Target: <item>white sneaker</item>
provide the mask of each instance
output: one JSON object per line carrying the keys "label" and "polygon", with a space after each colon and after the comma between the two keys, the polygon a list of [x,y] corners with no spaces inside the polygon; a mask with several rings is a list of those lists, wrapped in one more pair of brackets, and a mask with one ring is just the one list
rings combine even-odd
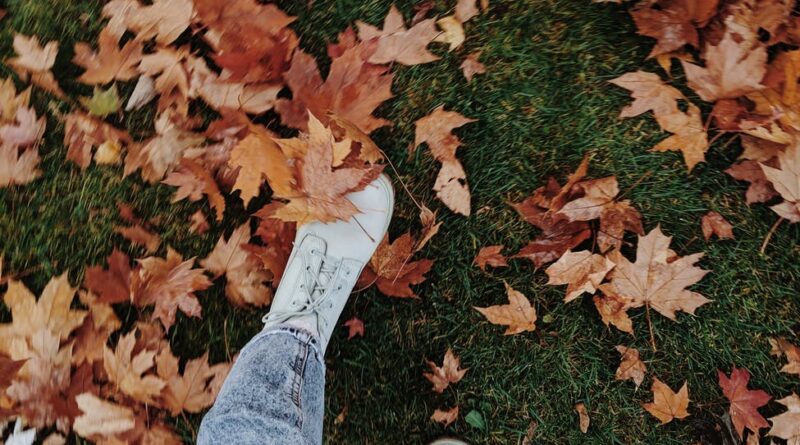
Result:
{"label": "white sneaker", "polygon": [[385,235],[391,219],[394,203],[394,193],[389,178],[382,174],[362,191],[350,193],[347,197],[361,212],[347,222],[341,221],[325,224],[317,222],[307,224],[299,228],[294,243],[294,247],[268,313],[263,318],[266,328],[284,323],[303,328],[317,334],[323,354],[334,327],[363,268],[370,259]]}

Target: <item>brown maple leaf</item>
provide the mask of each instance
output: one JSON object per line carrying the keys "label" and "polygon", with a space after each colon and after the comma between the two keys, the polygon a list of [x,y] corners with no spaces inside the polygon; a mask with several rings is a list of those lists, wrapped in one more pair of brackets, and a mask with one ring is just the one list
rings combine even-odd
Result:
{"label": "brown maple leaf", "polygon": [[460,407],[456,406],[448,410],[436,409],[430,418],[433,421],[441,423],[446,427],[453,423],[457,420],[459,413],[459,408]]}
{"label": "brown maple leaf", "polygon": [[779,204],[770,207],[780,216],[794,223],[800,222],[800,143],[796,143],[778,155],[778,160],[780,168],[775,168],[763,163],[760,164],[763,171],[767,179],[784,200]]}
{"label": "brown maple leaf", "polygon": [[687,383],[685,382],[678,392],[674,392],[665,384],[658,379],[654,377],[653,381],[652,390],[654,397],[654,401],[643,405],[646,410],[660,421],[662,425],[670,422],[674,419],[682,419],[689,416],[687,409],[690,402]]}
{"label": "brown maple leaf", "polygon": [[613,84],[630,91],[634,101],[620,112],[620,118],[634,117],[651,110],[656,115],[667,114],[677,110],[677,100],[685,100],[684,95],[677,89],[664,83],[659,75],[639,70],[639,71],[626,73],[621,76],[610,81]]}
{"label": "brown maple leaf", "polygon": [[200,264],[207,270],[216,276],[226,275],[226,297],[237,306],[252,305],[258,307],[265,306],[271,302],[272,292],[264,283],[273,279],[272,274],[265,270],[262,263],[243,246],[249,243],[251,236],[249,223],[245,223],[233,231],[227,242],[223,236],[218,241],[213,251]]}
{"label": "brown maple leaf", "polygon": [[326,120],[330,112],[354,124],[367,135],[376,129],[391,124],[387,120],[374,117],[372,114],[379,105],[393,96],[391,90],[392,74],[387,74],[388,67],[367,63],[368,58],[374,53],[375,45],[366,43],[344,50],[341,55],[333,58],[327,79],[323,82],[314,58],[303,51],[295,51],[290,68],[284,75],[287,84],[292,92],[292,100],[279,99],[274,107],[281,116],[281,122],[285,125],[305,131],[309,120],[309,112],[320,119]]}
{"label": "brown maple leaf", "polygon": [[67,154],[67,159],[72,160],[84,170],[90,165],[92,157],[92,148],[101,146],[110,142],[116,144],[127,145],[132,142],[130,137],[126,131],[118,129],[97,118],[75,111],[64,116],[64,145],[68,147]]}
{"label": "brown maple leaf", "polygon": [[631,307],[631,300],[618,294],[610,284],[604,284],[599,287],[604,296],[595,295],[593,298],[596,308],[603,322],[606,326],[611,325],[622,331],[633,335],[633,330],[632,321],[627,314],[627,310]]}
{"label": "brown maple leaf", "polygon": [[657,39],[657,43],[648,57],[654,57],[681,49],[688,44],[698,48],[699,42],[699,36],[696,28],[700,28],[716,13],[719,0],[703,0],[699,1],[687,0],[662,0],[657,2],[643,3],[632,9],[631,13],[639,34]]}
{"label": "brown maple leaf", "polygon": [[272,217],[288,221],[295,221],[300,226],[312,221],[319,221],[325,223],[340,220],[346,221],[361,211],[345,195],[363,189],[381,173],[383,167],[377,165],[369,166],[332,168],[334,153],[334,138],[331,130],[310,114],[308,126],[309,133],[298,139],[274,139],[287,155],[295,157],[294,180],[297,185],[294,191],[280,186],[273,189],[276,197],[289,200],[286,204],[276,209]]}
{"label": "brown maple leaf", "polygon": [[597,243],[601,252],[606,252],[613,249],[620,249],[623,243],[623,237],[625,232],[632,232],[642,236],[644,232],[641,220],[641,215],[638,210],[633,207],[627,199],[622,201],[616,201],[609,205],[605,206],[600,216],[600,225],[597,234]]}
{"label": "brown maple leaf", "polygon": [[119,226],[115,226],[114,231],[118,233],[133,244],[144,247],[147,252],[152,254],[156,252],[161,243],[161,240],[158,234],[153,233],[141,225],[127,226],[129,227]]}
{"label": "brown maple leaf", "polygon": [[113,436],[120,433],[124,433],[134,428],[135,422],[134,412],[131,408],[116,404],[102,399],[91,393],[87,392],[76,396],[78,406],[83,413],[75,419],[73,427],[78,435],[85,438],[94,439]]}
{"label": "brown maple leaf", "polygon": [[624,381],[627,380],[632,380],[635,384],[637,389],[643,381],[647,370],[646,365],[639,359],[639,352],[637,349],[618,345],[616,348],[618,352],[622,355],[620,364],[615,373],[615,379]]}
{"label": "brown maple leaf", "polygon": [[470,215],[470,194],[466,179],[466,174],[461,163],[455,156],[457,150],[461,145],[460,139],[452,134],[453,130],[471,122],[475,122],[475,119],[467,118],[456,112],[444,110],[444,106],[440,105],[430,114],[420,119],[415,122],[416,130],[414,148],[425,142],[428,145],[434,158],[442,164],[434,186],[438,198],[453,211],[466,216]]}
{"label": "brown maple leaf", "polygon": [[153,374],[148,373],[155,365],[156,352],[151,350],[142,350],[134,355],[134,347],[136,343],[136,328],[120,338],[114,351],[106,345],[104,349],[104,368],[110,382],[114,384],[118,390],[141,403],[152,404],[160,394],[165,385],[165,381]]}
{"label": "brown maple leaf", "polygon": [[675,311],[684,311],[693,314],[696,309],[710,301],[700,294],[684,289],[703,278],[707,272],[693,265],[703,256],[702,252],[684,257],[671,258],[669,247],[671,239],[661,232],[660,227],[656,227],[648,235],[639,237],[635,264],[631,263],[617,251],[612,252],[609,258],[617,265],[610,273],[611,283],[609,287],[614,292],[630,300],[630,308],[646,306],[651,307],[674,322],[676,316]]}
{"label": "brown maple leaf", "polygon": [[156,136],[141,144],[135,144],[131,146],[125,159],[124,175],[128,176],[137,170],[141,169],[142,178],[151,183],[155,183],[163,179],[166,174],[179,164],[186,150],[197,147],[203,143],[205,138],[201,135],[182,129],[177,123],[173,122],[171,113],[163,113],[155,121]]}
{"label": "brown maple leaf", "polygon": [[779,357],[784,354],[788,362],[786,365],[781,368],[781,372],[800,375],[800,347],[794,345],[783,338],[777,339],[768,339],[772,347],[770,354],[776,357]]}
{"label": "brown maple leaf", "polygon": [[295,180],[287,158],[273,139],[271,134],[265,130],[252,132],[238,143],[231,152],[229,163],[232,168],[239,168],[233,190],[241,190],[240,195],[246,206],[252,198],[259,195],[261,186],[266,178],[269,182],[270,186],[277,195],[287,196],[292,194]]}
{"label": "brown maple leaf", "polygon": [[191,201],[197,201],[201,199],[203,195],[207,196],[211,207],[215,209],[217,221],[221,221],[225,210],[225,201],[214,178],[204,167],[194,160],[187,158],[182,158],[178,167],[170,173],[161,182],[165,184],[178,187],[171,201],[173,203],[187,198]]}
{"label": "brown maple leaf", "polygon": [[486,66],[478,60],[482,52],[480,51],[476,51],[469,54],[463,61],[460,66],[463,74],[467,81],[467,83],[471,83],[471,81],[476,74],[482,74],[486,73]]}
{"label": "brown maple leaf", "polygon": [[449,347],[444,356],[442,367],[437,366],[434,362],[426,360],[427,365],[429,366],[432,372],[428,373],[423,373],[423,376],[433,384],[433,390],[438,393],[442,393],[449,385],[461,381],[469,368],[463,369],[460,368],[460,359],[456,357]]}
{"label": "brown maple leaf", "polygon": [[795,445],[800,438],[800,398],[796,393],[776,401],[786,407],[788,410],[782,413],[769,419],[772,423],[772,427],[768,433],[771,437],[772,436],[787,440],[787,444]]}
{"label": "brown maple leaf", "polygon": [[190,224],[189,230],[193,233],[200,235],[204,234],[208,231],[210,227],[204,213],[199,209],[190,216],[189,222]]}
{"label": "brown maple leaf", "polygon": [[45,47],[41,47],[37,36],[28,37],[21,34],[14,34],[13,47],[18,56],[5,61],[20,77],[25,83],[29,80],[36,85],[60,98],[65,95],[58,84],[51,71],[55,62],[59,45],[57,41],[48,42]]}
{"label": "brown maple leaf", "polygon": [[363,337],[365,332],[365,327],[363,321],[355,316],[345,322],[344,321],[344,326],[348,327],[348,340],[350,340],[356,336],[360,336]]}
{"label": "brown maple leaf", "polygon": [[153,319],[159,319],[166,329],[174,324],[176,313],[179,309],[188,316],[195,317],[200,317],[202,308],[194,292],[204,290],[212,284],[203,273],[203,269],[193,269],[194,259],[183,260],[181,255],[169,247],[166,258],[150,257],[138,260],[139,266],[131,275],[131,299],[134,304],[141,307],[155,305]]}
{"label": "brown maple leaf", "polygon": [[3,143],[0,147],[0,188],[16,185],[21,185],[29,183],[41,176],[41,171],[37,169],[40,159],[37,148],[30,148],[23,151],[21,156],[19,147]]}
{"label": "brown maple leaf", "polygon": [[395,6],[391,5],[389,12],[385,18],[382,30],[361,21],[357,21],[359,39],[366,41],[374,39],[378,42],[374,53],[369,57],[368,62],[376,64],[387,64],[395,61],[404,65],[414,65],[427,63],[438,60],[439,57],[429,52],[427,47],[439,33],[436,29],[434,19],[423,20],[414,25],[410,29],[406,28],[402,14]]}
{"label": "brown maple leaf", "polygon": [[514,335],[523,332],[531,332],[535,330],[535,322],[537,318],[536,310],[522,293],[515,290],[505,283],[509,304],[505,305],[497,305],[484,308],[474,307],[474,309],[484,315],[490,323],[498,325],[509,326],[503,335]]}
{"label": "brown maple leaf", "polygon": [[273,274],[272,282],[274,286],[279,283],[292,250],[296,232],[296,224],[279,220],[271,217],[272,211],[269,204],[253,215],[261,219],[255,233],[261,240],[263,245],[246,244],[241,246],[257,257],[262,263],[265,269]]}
{"label": "brown maple leaf", "polygon": [[128,256],[115,248],[107,259],[108,269],[104,270],[101,266],[92,266],[87,268],[84,277],[84,286],[91,291],[99,295],[99,301],[106,303],[119,303],[130,301],[130,278],[131,270]]}
{"label": "brown maple leaf", "polygon": [[508,265],[506,257],[502,255],[501,251],[503,250],[504,246],[500,245],[494,245],[492,246],[487,246],[480,249],[473,262],[476,265],[483,271],[485,271],[487,265],[494,267],[507,267]]}
{"label": "brown maple leaf", "polygon": [[697,163],[705,161],[705,153],[709,147],[707,134],[699,108],[689,102],[687,112],[677,110],[670,114],[656,115],[657,122],[663,130],[673,133],[671,136],[655,145],[651,150],[660,152],[667,151],[681,151],[689,172]]}
{"label": "brown maple leaf", "polygon": [[751,375],[746,369],[738,369],[733,366],[730,377],[726,376],[722,371],[718,370],[719,384],[730,403],[729,413],[739,438],[743,438],[745,427],[757,435],[759,428],[769,427],[768,421],[756,410],[766,404],[772,397],[762,390],[752,390],[746,389]]}
{"label": "brown maple leaf", "polygon": [[78,366],[87,363],[91,365],[104,358],[104,348],[111,334],[121,327],[121,322],[109,303],[101,301],[93,294],[89,292],[79,291],[79,297],[82,303],[89,307],[89,312],[83,323],[75,333],[75,342],[73,347],[72,364]]}
{"label": "brown maple leaf", "polygon": [[156,52],[143,56],[139,65],[139,69],[141,73],[153,79],[154,92],[159,93],[158,109],[160,113],[171,107],[175,107],[183,115],[188,114],[188,106],[191,74],[185,61],[190,55],[188,47],[179,49],[159,47]]}
{"label": "brown maple leaf", "polygon": [[13,145],[19,147],[25,147],[37,144],[41,139],[44,133],[46,126],[46,120],[44,116],[38,119],[35,110],[26,106],[19,106],[12,121],[4,125],[0,126],[0,135],[3,145]]}
{"label": "brown maple leaf", "polygon": [[94,52],[89,44],[82,42],[76,43],[74,49],[75,55],[71,61],[86,70],[77,80],[83,83],[92,85],[105,84],[115,80],[127,81],[140,76],[137,68],[143,56],[143,47],[141,42],[137,40],[129,40],[121,49],[118,45],[120,36],[115,36],[111,30],[104,28],[100,33],[98,40],[99,52]]}
{"label": "brown maple leaf", "polygon": [[585,292],[593,295],[607,275],[616,265],[606,257],[586,251],[572,252],[567,250],[558,261],[549,266],[546,270],[549,280],[547,284],[552,285],[568,285],[564,301],[569,302],[574,300]]}
{"label": "brown maple leaf", "polygon": [[423,229],[420,237],[415,246],[415,252],[422,250],[439,231],[443,222],[441,221],[437,222],[437,212],[432,211],[423,204],[419,216]]}
{"label": "brown maple leaf", "polygon": [[750,184],[746,192],[746,201],[748,205],[755,203],[768,201],[778,195],[771,183],[767,178],[761,166],[758,162],[750,160],[743,160],[733,165],[724,171],[735,179],[749,182]]}
{"label": "brown maple leaf", "polygon": [[230,370],[231,364],[225,363],[209,366],[207,352],[201,357],[191,360],[186,363],[182,374],[179,373],[179,363],[168,345],[162,348],[155,360],[159,377],[166,383],[162,393],[163,404],[174,417],[182,412],[198,413],[212,405],[225,378]]}
{"label": "brown maple leaf", "polygon": [[753,31],[736,23],[732,16],[725,20],[725,33],[718,45],[707,45],[705,52],[706,67],[701,67],[681,60],[690,87],[705,101],[713,102],[719,99],[734,98],[762,89],[761,80],[766,72],[767,51],[765,47],[757,41]]}
{"label": "brown maple leaf", "polygon": [[429,272],[433,264],[433,260],[425,259],[411,262],[414,252],[414,240],[410,233],[405,233],[389,244],[388,236],[384,238],[359,279],[359,286],[366,287],[375,283],[382,294],[387,296],[405,298],[419,298],[409,286],[425,282],[425,274]]}
{"label": "brown maple leaf", "polygon": [[720,240],[725,239],[735,239],[733,232],[733,225],[725,219],[722,215],[714,211],[710,211],[701,218],[701,226],[703,234],[705,240],[709,240],[712,235],[716,235]]}

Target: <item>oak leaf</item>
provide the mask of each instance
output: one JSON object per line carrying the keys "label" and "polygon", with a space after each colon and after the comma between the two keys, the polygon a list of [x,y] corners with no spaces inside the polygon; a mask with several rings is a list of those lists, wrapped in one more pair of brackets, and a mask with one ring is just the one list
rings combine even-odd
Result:
{"label": "oak leaf", "polygon": [[453,211],[466,216],[470,215],[470,193],[463,167],[455,155],[457,150],[461,145],[460,139],[452,134],[453,130],[471,122],[475,122],[475,119],[467,118],[456,112],[444,110],[444,106],[440,105],[430,114],[420,119],[415,122],[416,130],[414,148],[426,142],[434,158],[442,164],[434,186],[438,198]]}
{"label": "oak leaf", "polygon": [[16,185],[20,185],[29,183],[41,176],[41,171],[37,169],[40,159],[37,148],[30,148],[26,150],[20,156],[18,147],[3,143],[0,147],[0,188]]}
{"label": "oak leaf", "polygon": [[58,97],[63,97],[64,94],[51,72],[57,55],[59,45],[57,41],[52,41],[41,47],[37,36],[28,37],[21,34],[14,34],[13,47],[18,56],[5,61],[20,77],[24,81],[29,81]]}
{"label": "oak leaf", "polygon": [[427,365],[429,366],[432,372],[428,373],[423,373],[423,376],[433,384],[433,390],[438,393],[442,393],[449,385],[459,382],[467,372],[468,368],[464,369],[460,369],[460,359],[453,354],[452,350],[449,347],[444,356],[442,367],[437,366],[434,362],[426,360]]}
{"label": "oak leaf", "polygon": [[616,251],[610,253],[610,260],[617,264],[610,274],[610,289],[631,301],[630,306],[634,308],[645,306],[651,307],[674,322],[676,316],[675,311],[684,311],[693,314],[696,309],[710,301],[700,294],[684,289],[704,278],[707,271],[693,265],[704,255],[700,253],[672,259],[669,247],[671,238],[664,235],[658,226],[645,236],[639,236],[639,242],[637,247],[636,262],[632,263]]}
{"label": "oak leaf", "polygon": [[502,255],[501,251],[503,250],[504,246],[500,245],[494,245],[492,246],[487,246],[480,249],[473,262],[476,265],[483,271],[485,271],[487,265],[494,267],[507,267],[508,265],[506,257]]}
{"label": "oak leaf", "polygon": [[682,419],[690,416],[687,410],[689,403],[688,387],[686,381],[677,393],[672,391],[669,387],[654,376],[652,390],[654,397],[654,401],[643,405],[646,410],[660,421],[662,425],[670,422],[674,419]]}
{"label": "oak leaf", "polygon": [[405,65],[414,65],[427,63],[440,59],[428,51],[427,47],[439,33],[435,28],[434,19],[423,20],[407,29],[402,15],[398,9],[392,4],[384,22],[382,30],[360,21],[355,22],[358,28],[359,39],[366,41],[373,39],[377,40],[377,47],[375,51],[368,59],[369,63],[380,64],[387,64],[395,61]]}
{"label": "oak leaf", "polygon": [[484,315],[490,323],[498,325],[509,326],[503,335],[513,335],[528,331],[528,332],[535,331],[535,322],[537,318],[536,310],[522,293],[515,290],[506,283],[505,285],[509,302],[507,305],[497,305],[484,308],[474,307],[474,309]]}
{"label": "oak leaf", "polygon": [[777,401],[788,409],[780,414],[769,419],[772,423],[772,427],[768,433],[771,436],[787,440],[787,444],[792,445],[796,445],[800,440],[800,397],[795,393]]}
{"label": "oak leaf", "polygon": [[714,211],[710,211],[701,218],[701,226],[703,234],[705,240],[709,240],[712,235],[716,235],[720,240],[725,239],[735,239],[733,232],[733,225],[725,219],[722,215]]}
{"label": "oak leaf", "polygon": [[203,273],[203,269],[193,269],[194,259],[183,260],[180,254],[168,247],[166,258],[150,257],[138,260],[139,266],[131,275],[131,298],[133,303],[140,307],[155,305],[153,319],[159,319],[163,325],[167,329],[174,324],[176,314],[179,309],[189,317],[200,317],[202,308],[194,292],[204,290],[212,284]]}
{"label": "oak leaf", "polygon": [[150,350],[142,350],[134,355],[134,349],[136,342],[136,329],[120,338],[114,351],[105,345],[103,366],[110,382],[114,384],[118,390],[141,403],[152,404],[160,394],[165,385],[164,380],[153,374],[148,373],[155,365],[154,359],[157,352]]}
{"label": "oak leaf", "polygon": [[363,337],[365,332],[365,327],[363,321],[355,316],[343,323],[348,329],[348,340],[350,340],[356,336],[360,336]]}
{"label": "oak leaf", "polygon": [[430,418],[433,421],[438,422],[442,424],[446,427],[453,423],[457,420],[459,413],[459,408],[460,407],[456,406],[448,410],[436,409]]}
{"label": "oak leaf", "polygon": [[615,376],[615,380],[630,380],[634,382],[637,389],[640,386],[644,379],[647,369],[644,363],[639,359],[639,352],[637,349],[618,345],[616,348],[618,352],[622,355],[620,364],[616,371]]}
{"label": "oak leaf", "polygon": [[75,55],[71,61],[86,70],[77,80],[83,83],[92,85],[105,84],[115,80],[127,81],[140,76],[137,68],[143,56],[143,47],[141,42],[137,40],[129,40],[122,48],[118,46],[120,38],[107,28],[103,28],[98,37],[98,52],[94,52],[89,44],[82,42],[76,43],[74,49]]}
{"label": "oak leaf", "polygon": [[763,171],[767,179],[785,201],[770,207],[774,212],[793,223],[800,222],[800,143],[796,143],[792,146],[788,147],[785,151],[778,155],[778,160],[780,168],[775,168],[763,163],[760,164]]}
{"label": "oak leaf", "polygon": [[586,251],[572,252],[568,250],[554,263],[546,269],[549,280],[547,284],[552,285],[568,285],[564,301],[569,302],[574,300],[586,292],[593,295],[607,275],[616,265],[606,257]]}
{"label": "oak leaf", "polygon": [[722,371],[718,371],[719,384],[725,396],[730,402],[729,414],[739,438],[743,438],[745,427],[756,435],[760,428],[769,427],[769,422],[756,410],[760,407],[765,405],[772,397],[762,390],[751,390],[747,388],[750,377],[749,372],[745,369],[738,369],[733,366],[730,377],[726,376]]}
{"label": "oak leaf", "polygon": [[418,298],[410,286],[424,282],[426,278],[425,274],[430,271],[434,260],[427,259],[412,261],[413,251],[415,242],[410,233],[405,233],[389,244],[388,235],[382,241],[359,279],[359,285],[365,287],[375,283],[380,291],[386,296],[405,298]]}

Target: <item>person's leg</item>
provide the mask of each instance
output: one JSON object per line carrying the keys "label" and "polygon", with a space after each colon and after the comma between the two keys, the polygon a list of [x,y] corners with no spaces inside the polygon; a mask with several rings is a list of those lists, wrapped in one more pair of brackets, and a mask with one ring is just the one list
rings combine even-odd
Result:
{"label": "person's leg", "polygon": [[213,444],[247,445],[256,444],[321,444],[324,406],[324,353],[336,323],[361,272],[385,236],[391,218],[394,199],[391,183],[382,175],[362,191],[350,194],[348,198],[362,212],[349,220],[328,224],[312,223],[299,227],[292,252],[268,313],[264,318],[265,328],[243,348],[222,388],[214,405],[203,420],[198,436],[200,445]]}
{"label": "person's leg", "polygon": [[198,444],[204,445],[221,444],[241,445],[258,444],[322,444],[322,435],[324,396],[324,365],[317,340],[309,332],[290,325],[282,325],[266,329],[253,338],[242,350],[222,388],[213,407],[203,420],[198,436]]}

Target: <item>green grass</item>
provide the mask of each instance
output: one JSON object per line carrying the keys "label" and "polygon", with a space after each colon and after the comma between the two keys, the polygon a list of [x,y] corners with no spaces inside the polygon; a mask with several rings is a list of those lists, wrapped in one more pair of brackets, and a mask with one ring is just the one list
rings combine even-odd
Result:
{"label": "green grass", "polygon": [[[618,120],[619,109],[630,99],[607,80],[642,67],[655,72],[656,64],[643,61],[653,41],[636,36],[624,7],[579,0],[493,0],[490,12],[468,23],[465,47],[449,54],[439,45],[440,62],[414,67],[396,67],[395,97],[378,110],[395,124],[374,134],[415,196],[441,211],[445,225],[421,255],[437,260],[427,282],[417,287],[421,300],[390,299],[370,290],[353,296],[342,317],[358,316],[366,322],[366,337],[347,342],[343,329],[335,335],[327,355],[328,374],[325,436],[328,443],[421,443],[442,435],[458,435],[474,443],[519,443],[532,421],[537,423],[533,443],[653,444],[722,443],[716,428],[727,406],[717,385],[716,368],[747,367],[753,375],[751,383],[778,398],[800,390],[800,380],[779,372],[779,361],[769,356],[768,337],[800,334],[800,225],[781,224],[763,255],[758,250],[776,216],[765,205],[746,206],[743,187],[721,171],[737,157],[739,148],[722,137],[708,153],[709,161],[687,174],[679,154],[646,151],[664,136],[650,117]],[[695,289],[715,301],[675,323],[657,315],[653,320],[658,352],[650,350],[644,312],[632,311],[636,337],[604,328],[589,298],[563,305],[563,289],[546,286],[546,274],[520,259],[507,268],[482,272],[470,264],[480,246],[503,243],[512,253],[536,234],[507,204],[523,199],[551,175],[563,180],[587,152],[592,155],[591,176],[617,175],[621,188],[643,213],[647,231],[660,224],[679,254],[705,251],[701,265],[712,271]],[[42,152],[44,177],[28,186],[0,190],[0,244],[9,272],[28,272],[23,280],[38,293],[52,275],[68,272],[73,283],[81,281],[85,265],[100,264],[116,245],[139,257],[144,255],[112,232],[118,222],[115,201],[131,202],[145,217],[157,217],[164,242],[187,256],[205,257],[221,234],[231,232],[258,203],[245,210],[237,199],[231,199],[225,221],[200,238],[189,233],[186,221],[197,205],[169,203],[171,187],[144,185],[138,177],[121,180],[121,169],[92,166],[84,172],[65,160],[61,125],[51,116]],[[0,54],[10,56],[12,30],[62,42],[55,73],[67,93],[88,95],[91,89],[73,82],[80,70],[69,63],[74,41],[93,41],[101,26],[98,1],[52,0],[46,1],[10,0],[0,36]],[[466,218],[449,213],[433,196],[431,189],[438,168],[424,148],[408,157],[415,121],[441,104],[479,121],[456,131],[465,143],[458,155],[465,165],[473,195],[473,216]],[[202,296],[204,319],[180,319],[169,335],[175,351],[186,358],[210,349],[212,361],[227,360],[259,329],[261,311],[235,309],[225,301],[219,282]],[[306,2],[284,0],[279,5],[299,19],[293,26],[302,39],[301,46],[324,61],[325,44],[356,19],[379,25],[390,1],[317,0],[309,10]],[[504,303],[503,280],[532,298],[540,317],[536,332],[504,338],[501,328],[487,324],[472,307]],[[648,389],[653,375],[675,388],[687,379],[692,401],[689,418],[661,426],[640,407],[652,398]],[[426,358],[438,361],[450,346],[470,369],[463,380],[439,396],[422,376]],[[639,348],[650,372],[639,392],[631,383],[613,380],[618,361],[617,343]],[[700,217],[709,210],[719,211],[735,225],[736,241],[704,242],[700,230]],[[465,55],[479,49],[489,72],[467,84],[457,67]],[[415,206],[400,193],[392,235],[417,227]],[[446,429],[428,419],[435,408],[460,405],[462,418]],[[138,138],[151,132],[151,110],[126,116],[124,122]],[[573,405],[584,402],[593,422],[587,435],[580,433]],[[53,106],[65,112],[69,106],[35,92],[35,106],[40,113]],[[487,421],[484,431],[467,424],[462,417],[474,409]],[[178,418],[177,428],[188,440],[202,416],[191,416],[192,427]],[[398,1],[398,7],[410,18],[413,1]],[[131,323],[138,314],[126,306],[120,315]],[[783,410],[772,402],[761,412],[771,416]],[[443,15],[452,1],[438,0],[435,11]],[[334,418],[346,408],[344,423],[334,424]],[[120,90],[129,95],[131,84]]]}

